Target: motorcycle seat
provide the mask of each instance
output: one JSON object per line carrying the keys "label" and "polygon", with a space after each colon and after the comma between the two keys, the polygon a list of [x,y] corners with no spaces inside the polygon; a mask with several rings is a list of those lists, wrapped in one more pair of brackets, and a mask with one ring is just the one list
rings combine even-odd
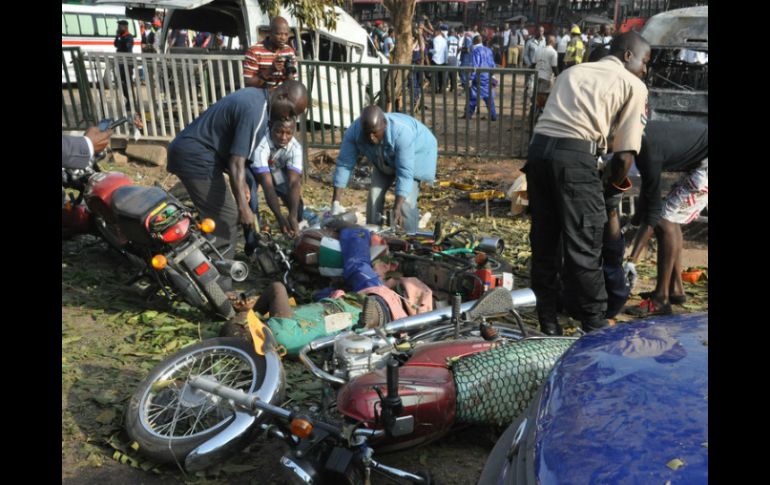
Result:
{"label": "motorcycle seat", "polygon": [[132,185],[119,187],[113,194],[111,204],[114,212],[120,217],[140,220],[146,216],[151,210],[170,198],[168,194],[163,189],[156,187],[151,187]]}

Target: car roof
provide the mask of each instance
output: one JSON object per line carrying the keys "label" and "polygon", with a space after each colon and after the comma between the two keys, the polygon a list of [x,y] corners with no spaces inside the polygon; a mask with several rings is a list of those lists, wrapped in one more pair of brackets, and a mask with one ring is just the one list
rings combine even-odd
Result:
{"label": "car roof", "polygon": [[[640,479],[647,483],[707,483],[708,449],[708,314],[691,314],[618,325],[582,337],[564,354],[551,373],[543,388],[543,395],[537,417],[536,474],[543,483],[618,483]],[[666,465],[678,459],[685,464],[675,470]]]}
{"label": "car roof", "polygon": [[701,50],[708,50],[708,6],[702,6],[671,10],[655,15],[648,20],[640,33],[653,47],[683,47]]}

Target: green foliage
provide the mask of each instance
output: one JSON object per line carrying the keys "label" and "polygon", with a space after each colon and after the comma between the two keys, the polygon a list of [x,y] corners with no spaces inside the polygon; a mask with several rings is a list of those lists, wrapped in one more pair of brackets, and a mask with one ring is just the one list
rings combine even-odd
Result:
{"label": "green foliage", "polygon": [[322,25],[333,30],[336,26],[336,16],[332,7],[342,5],[342,0],[259,0],[259,3],[263,10],[267,11],[271,17],[279,15],[281,6],[289,11],[289,13],[301,21],[302,25],[312,29]]}

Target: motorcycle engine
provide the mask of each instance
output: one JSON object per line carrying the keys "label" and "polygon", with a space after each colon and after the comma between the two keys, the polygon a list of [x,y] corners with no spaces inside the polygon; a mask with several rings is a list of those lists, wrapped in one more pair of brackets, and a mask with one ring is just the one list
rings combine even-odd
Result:
{"label": "motorcycle engine", "polygon": [[385,348],[378,352],[374,350],[374,342],[370,337],[358,335],[353,332],[340,333],[335,339],[334,346],[334,369],[333,374],[337,377],[348,380],[375,370],[380,368],[384,368],[387,356],[389,355],[389,349]]}

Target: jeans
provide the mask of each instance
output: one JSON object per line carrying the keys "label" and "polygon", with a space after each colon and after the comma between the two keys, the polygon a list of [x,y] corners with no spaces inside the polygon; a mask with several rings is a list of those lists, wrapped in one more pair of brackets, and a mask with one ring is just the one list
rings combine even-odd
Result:
{"label": "jeans", "polygon": [[[395,183],[396,175],[387,175],[374,166],[372,170],[370,190],[367,199],[366,214],[367,224],[380,224],[383,213],[385,196],[388,189]],[[416,232],[418,228],[419,216],[419,210],[417,206],[417,199],[419,195],[420,182],[417,180],[413,180],[411,189],[402,206],[401,211],[404,218],[404,229],[409,233]]]}
{"label": "jeans", "polygon": [[188,192],[193,203],[199,211],[202,218],[212,218],[216,224],[213,234],[216,238],[216,245],[221,251],[229,245],[229,249],[222,254],[227,258],[233,258],[237,237],[237,231],[238,211],[236,202],[222,173],[208,179],[187,178],[183,175],[177,175]]}

